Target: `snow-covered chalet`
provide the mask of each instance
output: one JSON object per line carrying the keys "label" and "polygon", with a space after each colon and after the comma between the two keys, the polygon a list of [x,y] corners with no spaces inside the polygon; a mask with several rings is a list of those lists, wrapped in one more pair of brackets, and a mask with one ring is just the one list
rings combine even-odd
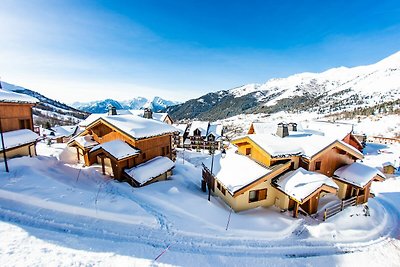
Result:
{"label": "snow-covered chalet", "polygon": [[107,114],[92,114],[81,124],[85,126],[83,131],[69,141],[68,146],[76,148],[77,159],[88,167],[95,163],[101,164],[103,173],[109,172],[115,179],[128,182],[133,186],[143,186],[153,182],[166,179],[172,175],[172,170],[174,166],[172,159],[172,142],[171,138],[176,129],[170,125],[150,118],[144,118],[130,113],[119,115],[112,106]]}
{"label": "snow-covered chalet", "polygon": [[32,108],[39,100],[30,96],[9,91],[3,90],[0,82],[0,129],[2,132],[3,139],[0,143],[0,158],[4,159],[4,149],[7,158],[23,156],[36,156],[36,142],[39,136],[33,132],[33,123]]}
{"label": "snow-covered chalet", "polygon": [[284,123],[258,125],[253,123],[251,133],[233,140],[232,144],[236,146],[236,151],[229,149],[226,154],[217,154],[214,158],[210,158],[203,162],[203,175],[202,186],[204,191],[207,184],[211,189],[212,193],[224,200],[234,211],[241,211],[261,206],[265,207],[274,206],[284,210],[293,210],[293,216],[297,217],[299,209],[309,214],[317,212],[320,198],[327,194],[337,195],[339,199],[355,198],[358,204],[365,203],[370,195],[370,186],[373,181],[382,181],[385,177],[378,169],[370,167],[355,161],[363,159],[363,155],[359,149],[361,145],[351,135],[351,128],[340,126],[328,125],[326,129],[311,128],[311,125],[304,127],[295,123],[288,124]]}

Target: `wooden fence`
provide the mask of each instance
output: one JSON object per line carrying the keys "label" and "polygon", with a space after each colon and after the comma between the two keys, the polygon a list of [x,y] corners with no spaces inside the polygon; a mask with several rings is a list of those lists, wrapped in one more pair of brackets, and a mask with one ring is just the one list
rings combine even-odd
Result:
{"label": "wooden fence", "polygon": [[325,221],[327,219],[333,216],[338,213],[344,209],[349,206],[355,206],[357,203],[357,197],[352,197],[352,198],[345,200],[341,201],[341,203],[336,204],[330,207],[325,209],[324,212],[323,220]]}

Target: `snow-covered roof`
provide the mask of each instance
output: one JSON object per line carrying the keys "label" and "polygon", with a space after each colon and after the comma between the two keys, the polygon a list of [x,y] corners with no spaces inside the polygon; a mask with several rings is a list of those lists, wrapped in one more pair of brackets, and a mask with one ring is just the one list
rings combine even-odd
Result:
{"label": "snow-covered roof", "polygon": [[224,125],[220,124],[211,123],[208,128],[207,135],[207,136],[211,134],[212,134],[217,138],[222,136],[223,126]]}
{"label": "snow-covered roof", "polygon": [[324,185],[337,189],[339,188],[337,184],[330,178],[322,174],[308,171],[300,167],[300,168],[289,172],[280,177],[276,183],[279,188],[289,196],[295,199],[301,203],[309,196],[318,189]]}
{"label": "snow-covered roof", "polygon": [[[165,119],[168,115],[168,113],[163,113],[153,112],[152,114],[152,118],[155,120],[159,121],[164,122]],[[144,115],[144,110],[140,109],[142,110],[129,110],[129,111],[131,114],[143,117]]]}
{"label": "snow-covered roof", "polygon": [[179,131],[179,135],[182,136],[183,136],[186,131],[188,127],[188,124],[173,124],[174,127]]}
{"label": "snow-covered roof", "polygon": [[[35,142],[39,136],[35,133],[32,131],[28,129],[20,129],[22,130],[18,130],[6,132],[3,133],[4,141],[5,150],[17,147],[23,145]],[[0,143],[0,151],[3,151],[3,147],[1,142]],[[1,141],[1,137],[0,136],[0,141]]]}
{"label": "snow-covered roof", "polygon": [[383,168],[384,167],[391,166],[395,167],[394,163],[389,161],[387,162],[382,163]]}
{"label": "snow-covered roof", "polygon": [[[225,158],[221,158],[221,154],[215,154],[214,159],[212,173],[224,186],[232,195],[239,190],[271,172],[271,170],[263,167],[254,161],[247,157],[236,153],[232,150],[227,150]],[[211,172],[212,157],[208,157],[203,163]]]}
{"label": "snow-covered roof", "polygon": [[42,134],[51,135],[55,137],[66,137],[74,135],[78,129],[77,130],[78,126],[76,125],[72,125],[74,126],[57,126],[53,127],[50,129],[44,129],[42,130]]}
{"label": "snow-covered roof", "polygon": [[315,134],[326,136],[340,140],[344,139],[348,134],[352,132],[353,126],[352,124],[340,123],[331,122],[327,121],[308,121],[304,122],[301,122],[301,124],[298,124],[298,130],[301,131],[308,132],[306,131],[312,132]]}
{"label": "snow-covered roof", "polygon": [[39,101],[39,100],[35,98],[28,95],[17,93],[0,89],[0,102],[27,103],[38,103]]}
{"label": "snow-covered roof", "polygon": [[[246,136],[258,145],[273,157],[277,157],[295,155],[303,155],[304,157],[311,158],[330,145],[336,142],[341,144],[361,157],[362,157],[362,153],[352,146],[332,136],[323,136],[315,134],[308,132],[294,131],[290,131],[288,136],[283,138],[279,137],[274,134],[251,134]],[[243,137],[235,139],[235,140],[243,138]]]}
{"label": "snow-covered roof", "polygon": [[276,133],[277,127],[277,123],[275,122],[253,122],[252,124],[254,131],[254,133],[259,134],[267,134]]}
{"label": "snow-covered roof", "polygon": [[353,164],[343,166],[336,170],[334,173],[335,178],[342,181],[362,188],[372,180],[377,175],[383,177],[384,179],[385,175],[377,169],[358,162],[351,163]]}
{"label": "snow-covered roof", "polygon": [[145,184],[147,182],[166,172],[174,167],[174,163],[170,158],[164,157],[159,156],[152,159],[135,167],[125,170],[125,173],[141,185]]}
{"label": "snow-covered roof", "polygon": [[74,141],[79,144],[83,147],[85,148],[89,148],[99,144],[97,141],[93,140],[93,137],[91,135],[87,135],[85,136],[79,136],[75,138],[68,143],[70,143]]}
{"label": "snow-covered roof", "polygon": [[94,114],[89,115],[86,119],[81,121],[78,125],[82,127],[86,127],[101,117],[106,116],[107,116],[106,112],[105,114],[92,113]]}
{"label": "snow-covered roof", "polygon": [[176,128],[172,126],[162,122],[150,119],[146,119],[138,116],[132,115],[113,115],[109,116],[105,116],[98,119],[99,120],[103,120],[114,126],[128,135],[136,139],[146,138],[161,135],[175,132]]}
{"label": "snow-covered roof", "polygon": [[209,125],[209,122],[207,121],[193,121],[190,128],[189,132],[189,136],[193,136],[196,129],[200,130],[201,134],[201,136],[205,137],[207,134],[208,129]]}
{"label": "snow-covered roof", "polygon": [[298,155],[304,153],[304,151],[301,146],[287,141],[289,141],[288,137],[283,138],[270,134],[252,134],[246,136],[267,152],[274,157],[278,156],[293,155]]}
{"label": "snow-covered roof", "polygon": [[105,150],[115,158],[119,160],[137,155],[140,153],[140,150],[134,148],[129,145],[123,141],[121,140],[115,140],[103,143],[102,143],[93,147],[90,151],[91,152],[101,149]]}

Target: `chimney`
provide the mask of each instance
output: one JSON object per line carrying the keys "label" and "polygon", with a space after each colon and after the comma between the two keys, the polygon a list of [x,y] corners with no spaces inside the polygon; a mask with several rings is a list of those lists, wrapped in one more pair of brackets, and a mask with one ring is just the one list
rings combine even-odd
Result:
{"label": "chimney", "polygon": [[143,117],[147,119],[151,119],[153,118],[152,115],[152,110],[150,108],[146,108],[144,109],[144,113]]}
{"label": "chimney", "polygon": [[278,124],[276,135],[282,138],[283,138],[289,135],[288,129],[288,125],[286,123],[282,123],[282,122]]}
{"label": "chimney", "polygon": [[109,105],[108,108],[108,113],[109,117],[111,115],[117,115],[116,107],[112,106],[114,105]]}
{"label": "chimney", "polygon": [[289,123],[288,128],[289,131],[297,131],[297,123]]}

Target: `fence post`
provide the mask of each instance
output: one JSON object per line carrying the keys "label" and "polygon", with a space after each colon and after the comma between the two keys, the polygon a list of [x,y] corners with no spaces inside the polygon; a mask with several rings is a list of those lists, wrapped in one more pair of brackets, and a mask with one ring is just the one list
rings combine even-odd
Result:
{"label": "fence post", "polygon": [[327,210],[325,208],[324,212],[324,216],[323,221],[327,220],[326,219],[327,214]]}
{"label": "fence post", "polygon": [[341,206],[341,212],[344,208],[344,201],[342,199]]}

